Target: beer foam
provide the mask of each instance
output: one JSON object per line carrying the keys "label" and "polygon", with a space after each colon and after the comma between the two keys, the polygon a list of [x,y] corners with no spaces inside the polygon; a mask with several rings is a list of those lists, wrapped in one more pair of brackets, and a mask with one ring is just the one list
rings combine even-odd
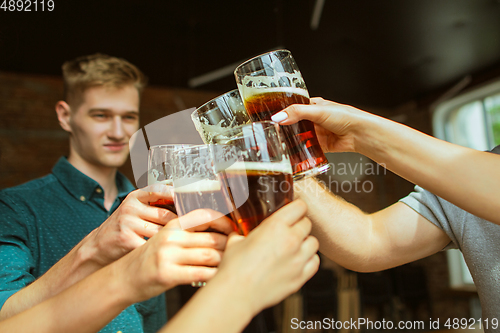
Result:
{"label": "beer foam", "polygon": [[[237,126],[236,121],[235,117],[228,126],[223,127],[222,124],[227,120],[221,120],[217,125],[207,124],[203,122],[198,119],[192,118],[194,124],[196,129],[202,138],[205,143],[208,144],[213,143],[213,138],[218,135],[222,134],[230,128]],[[245,124],[251,123],[249,119]]]}
{"label": "beer foam", "polygon": [[[217,180],[204,179],[196,180],[184,179],[186,180],[179,180],[183,183],[187,183],[187,184],[175,187],[173,192],[180,193],[204,192],[212,192],[221,190],[221,183]],[[174,184],[179,182],[177,180]]]}
{"label": "beer foam", "polygon": [[239,161],[235,163],[225,170],[238,171],[243,171],[247,170],[254,171],[261,171],[278,172],[292,174],[292,168],[290,162],[288,160],[281,162],[243,162]]}
{"label": "beer foam", "polygon": [[276,72],[274,76],[247,76],[243,77],[242,82],[238,86],[244,97],[246,99],[250,96],[252,96],[264,93],[275,92],[284,92],[297,94],[309,98],[309,94],[300,72],[296,70],[294,73],[282,72]]}

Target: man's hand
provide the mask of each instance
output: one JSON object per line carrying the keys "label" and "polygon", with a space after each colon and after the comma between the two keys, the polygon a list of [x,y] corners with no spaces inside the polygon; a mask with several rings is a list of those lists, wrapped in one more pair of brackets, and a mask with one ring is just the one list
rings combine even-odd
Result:
{"label": "man's hand", "polygon": [[160,199],[172,199],[172,193],[168,186],[163,186],[166,190],[160,191],[158,187],[144,188],[131,192],[112,215],[96,229],[87,236],[82,242],[81,251],[84,260],[89,260],[101,266],[104,266],[120,258],[129,252],[145,243],[147,238],[153,237],[168,222],[177,217],[174,213],[166,209],[150,206],[149,203],[154,202]]}
{"label": "man's hand", "polygon": [[241,302],[250,302],[255,315],[262,309],[274,305],[290,294],[300,289],[303,284],[315,274],[319,266],[319,258],[316,253],[319,245],[315,237],[309,235],[311,230],[311,222],[305,215],[307,211],[307,206],[303,201],[297,200],[280,209],[264,221],[245,238],[234,233],[229,236],[227,247],[217,280],[224,280],[227,287],[243,293]]}
{"label": "man's hand", "polygon": [[[202,223],[190,231],[180,228],[179,220],[175,219],[169,222],[144,245],[138,248],[114,264],[119,271],[116,275],[124,278],[123,283],[124,287],[130,290],[130,302],[137,302],[148,299],[178,285],[208,281],[215,275],[227,242],[227,234],[233,231],[232,221],[220,213],[206,209],[199,209],[184,215],[183,218]],[[204,232],[209,229],[218,232]]]}

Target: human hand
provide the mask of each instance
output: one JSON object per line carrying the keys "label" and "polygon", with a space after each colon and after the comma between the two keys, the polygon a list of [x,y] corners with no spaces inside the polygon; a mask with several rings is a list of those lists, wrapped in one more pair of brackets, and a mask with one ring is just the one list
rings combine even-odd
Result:
{"label": "human hand", "polygon": [[300,200],[296,200],[280,209],[264,221],[245,238],[235,233],[230,235],[224,257],[219,269],[220,271],[216,278],[223,281],[227,288],[233,288],[235,293],[242,293],[242,302],[249,302],[254,315],[263,309],[276,304],[287,296],[300,289],[303,284],[315,274],[319,266],[319,258],[317,254],[319,244],[315,237],[309,235],[311,230],[311,221],[305,216],[307,209],[306,204]]}
{"label": "human hand", "polygon": [[[204,209],[199,209],[186,214],[182,218],[198,222],[196,227],[189,230],[183,230],[179,223],[179,219],[175,219],[169,222],[144,245],[136,249],[118,261],[114,265],[120,271],[119,275],[123,277],[124,286],[129,292],[130,302],[138,302],[155,296],[177,285],[208,281],[215,275],[227,242],[227,235],[233,231],[232,221],[220,213],[212,210]],[[218,232],[204,232],[210,229]]]}
{"label": "human hand", "polygon": [[350,106],[337,103],[317,97],[310,99],[310,105],[298,104],[294,104],[286,108],[273,116],[272,119],[282,125],[288,125],[293,124],[301,120],[309,120],[315,123],[315,128],[318,140],[324,152],[356,152],[356,136],[361,130],[361,124],[375,115],[373,115]]}
{"label": "human hand", "polygon": [[83,240],[82,251],[89,260],[101,266],[104,266],[120,258],[124,255],[136,248],[142,245],[146,242],[145,237],[150,238],[160,231],[164,225],[171,220],[177,217],[174,213],[166,209],[150,206],[149,203],[162,199],[172,200],[172,195],[171,186],[163,186],[159,187],[152,186],[136,190],[130,193],[112,215],[97,228],[93,231]]}

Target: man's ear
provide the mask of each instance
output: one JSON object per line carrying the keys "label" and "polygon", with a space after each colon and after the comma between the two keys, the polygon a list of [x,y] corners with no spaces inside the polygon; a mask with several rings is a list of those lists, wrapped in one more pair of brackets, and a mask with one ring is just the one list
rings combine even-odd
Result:
{"label": "man's ear", "polygon": [[66,131],[70,133],[71,133],[71,128],[70,124],[71,112],[70,106],[64,101],[58,101],[55,107],[60,126]]}

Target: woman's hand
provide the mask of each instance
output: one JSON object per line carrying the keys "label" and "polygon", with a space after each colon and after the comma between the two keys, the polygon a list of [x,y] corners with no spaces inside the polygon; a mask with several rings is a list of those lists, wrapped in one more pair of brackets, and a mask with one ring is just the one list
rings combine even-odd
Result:
{"label": "woman's hand", "polygon": [[361,122],[371,119],[374,115],[360,110],[350,106],[333,102],[317,97],[310,99],[310,105],[298,104],[291,105],[273,116],[272,120],[277,122],[281,125],[290,125],[302,120],[309,120],[314,123],[318,140],[324,152],[356,152],[356,137],[361,131]]}

